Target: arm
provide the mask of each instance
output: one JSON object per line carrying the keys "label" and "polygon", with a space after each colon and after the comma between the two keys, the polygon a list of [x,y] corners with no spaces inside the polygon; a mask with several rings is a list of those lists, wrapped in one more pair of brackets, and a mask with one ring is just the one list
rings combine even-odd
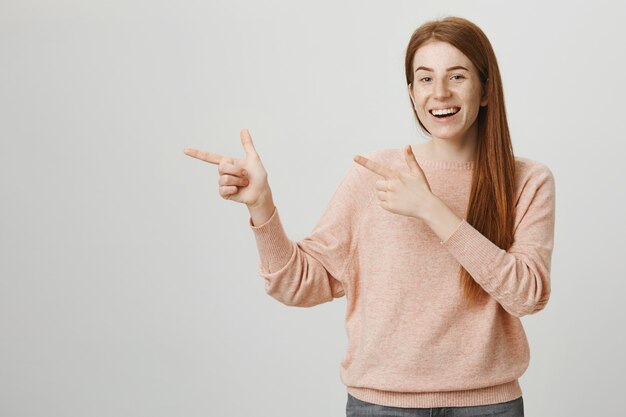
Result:
{"label": "arm", "polygon": [[550,280],[551,258],[553,247],[555,220],[555,182],[552,172],[544,164],[533,168],[533,173],[524,187],[516,207],[516,226],[513,245],[506,251],[496,245],[463,219],[457,216],[439,199],[433,199],[432,208],[426,221],[437,235],[442,239],[441,244],[506,311],[517,317],[535,313],[543,309],[547,303],[551,292]]}
{"label": "arm", "polygon": [[[342,282],[344,278],[344,269],[350,261],[356,241],[360,216],[366,196],[360,184],[358,175],[360,167],[352,166],[332,197],[325,211],[310,235],[299,241],[291,241],[286,234],[274,203],[259,207],[257,211],[251,211],[250,226],[255,236],[260,257],[259,273],[265,280],[266,293],[286,305],[293,306],[308,307],[331,301],[345,294]],[[265,215],[270,212],[269,218],[265,221]]]}

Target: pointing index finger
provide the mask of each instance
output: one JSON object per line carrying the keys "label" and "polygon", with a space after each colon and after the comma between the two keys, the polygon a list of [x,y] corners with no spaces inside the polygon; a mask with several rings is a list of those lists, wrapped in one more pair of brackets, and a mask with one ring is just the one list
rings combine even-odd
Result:
{"label": "pointing index finger", "polygon": [[357,163],[377,174],[383,176],[386,180],[392,177],[394,173],[393,171],[367,158],[357,155],[352,159]]}
{"label": "pointing index finger", "polygon": [[219,164],[224,157],[224,156],[213,152],[203,151],[191,148],[185,148],[184,153],[189,156],[214,164]]}

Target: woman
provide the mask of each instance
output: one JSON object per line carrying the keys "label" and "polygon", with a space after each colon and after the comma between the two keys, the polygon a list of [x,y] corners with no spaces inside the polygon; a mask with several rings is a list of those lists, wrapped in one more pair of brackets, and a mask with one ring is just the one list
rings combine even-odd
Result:
{"label": "woman", "polygon": [[550,296],[550,271],[555,219],[555,180],[547,165],[513,154],[505,112],[501,78],[490,42],[478,27],[464,18],[450,17],[425,23],[414,32],[407,47],[405,66],[409,96],[417,122],[432,140],[399,149],[381,149],[354,158],[355,163],[342,181],[312,233],[301,241],[289,241],[281,224],[264,169],[247,130],[240,132],[247,159],[242,160],[186,148],[185,154],[219,165],[221,197],[247,204],[260,257],[259,272],[264,279],[266,292],[286,305],[309,307],[346,295],[348,350],[339,370],[348,393],[347,416],[453,416],[524,416],[522,393],[518,380],[529,365],[529,348],[520,317],[543,310]]}

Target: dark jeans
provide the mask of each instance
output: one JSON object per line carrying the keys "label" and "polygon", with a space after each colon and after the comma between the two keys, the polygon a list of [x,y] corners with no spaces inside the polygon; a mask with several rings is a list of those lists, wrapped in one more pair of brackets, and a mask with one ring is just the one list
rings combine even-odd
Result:
{"label": "dark jeans", "polygon": [[410,408],[392,407],[374,404],[357,399],[348,393],[348,398],[346,406],[346,416],[349,417],[455,417],[480,417],[489,416],[512,417],[524,417],[524,413],[523,400],[522,396],[514,400],[502,403],[475,406],[453,407],[429,408]]}

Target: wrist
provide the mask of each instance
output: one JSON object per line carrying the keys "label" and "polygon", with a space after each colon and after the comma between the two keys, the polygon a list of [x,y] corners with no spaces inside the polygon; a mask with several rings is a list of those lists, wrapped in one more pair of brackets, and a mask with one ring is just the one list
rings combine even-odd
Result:
{"label": "wrist", "polygon": [[442,202],[436,195],[431,193],[429,197],[424,202],[422,211],[415,216],[427,223],[431,223],[437,212],[441,210],[441,206]]}
{"label": "wrist", "polygon": [[259,198],[254,204],[247,205],[253,226],[259,226],[265,224],[271,217],[274,212],[275,206],[271,194]]}
{"label": "wrist", "polygon": [[255,202],[251,204],[247,204],[248,209],[253,209],[257,210],[262,208],[264,207],[273,206],[273,200],[271,192],[271,190],[267,190],[269,191],[262,192],[259,197]]}
{"label": "wrist", "polygon": [[439,238],[441,242],[445,242],[458,228],[462,219],[461,217],[457,216],[443,200],[433,195],[433,198],[429,199],[425,206],[425,213],[422,219]]}

